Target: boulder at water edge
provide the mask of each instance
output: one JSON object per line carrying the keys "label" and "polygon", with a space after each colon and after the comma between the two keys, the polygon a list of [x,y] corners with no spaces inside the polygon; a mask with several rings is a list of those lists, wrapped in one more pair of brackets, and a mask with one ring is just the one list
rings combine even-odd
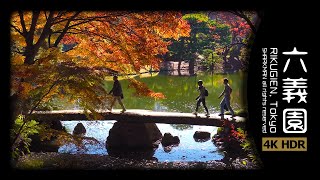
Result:
{"label": "boulder at water edge", "polygon": [[196,131],[193,136],[194,140],[197,142],[204,142],[209,140],[210,138],[210,134],[209,132],[201,131]]}
{"label": "boulder at water edge", "polygon": [[167,147],[165,146],[178,145],[180,142],[180,140],[178,136],[173,136],[169,133],[165,133],[162,139],[162,146]]}
{"label": "boulder at water edge", "polygon": [[82,123],[78,123],[75,127],[73,131],[73,134],[76,135],[85,134],[86,132],[86,130],[83,124]]}
{"label": "boulder at water edge", "polygon": [[162,135],[155,123],[144,123],[122,122],[116,122],[110,130],[107,139],[106,144],[106,148],[109,155],[119,157],[134,156],[134,158],[138,158],[139,155],[151,158],[160,143]]}

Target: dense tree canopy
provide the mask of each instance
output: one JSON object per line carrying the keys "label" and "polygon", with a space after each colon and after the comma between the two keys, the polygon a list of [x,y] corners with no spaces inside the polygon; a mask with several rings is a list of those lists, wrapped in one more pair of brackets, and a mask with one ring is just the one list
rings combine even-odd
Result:
{"label": "dense tree canopy", "polygon": [[[23,117],[23,122],[13,128],[11,136],[13,153],[17,154],[18,147],[28,147],[28,131],[25,131],[32,119],[32,114],[34,110],[46,108],[49,102],[60,97],[72,102],[78,102],[85,112],[92,111],[91,118],[97,119],[101,118],[97,110],[105,107],[109,103],[107,91],[104,87],[104,80],[107,75],[117,74],[138,73],[148,65],[152,65],[154,69],[158,68],[161,60],[159,56],[167,52],[167,46],[171,43],[164,40],[166,38],[178,39],[180,37],[189,35],[190,28],[187,22],[181,18],[181,12],[124,12],[117,11],[103,12],[86,12],[48,11],[19,11],[13,13],[11,19],[11,104],[15,123],[20,122],[18,117]],[[154,92],[144,84],[132,79],[130,87],[136,88],[136,94],[158,98],[162,98],[163,94]],[[41,133],[45,138],[49,138],[57,132],[43,127]],[[37,128],[36,123],[32,128]]]}
{"label": "dense tree canopy", "polygon": [[[11,93],[15,98],[23,111],[31,111],[40,106],[43,102],[50,101],[53,96],[69,94],[68,99],[73,100],[81,100],[82,106],[93,111],[97,106],[105,102],[105,90],[102,85],[105,76],[114,73],[125,74],[133,72],[138,73],[147,65],[151,65],[157,69],[161,60],[158,56],[166,53],[169,42],[163,39],[168,38],[179,39],[177,38],[189,35],[190,29],[188,24],[179,12],[120,12],[116,11],[106,12],[64,12],[29,11],[23,12],[19,11],[12,14],[11,25],[11,47],[12,51],[11,66]],[[156,97],[157,93],[146,91],[147,95]],[[131,82],[138,84],[135,80]]]}
{"label": "dense tree canopy", "polygon": [[256,16],[255,12],[244,12],[240,11],[222,12],[214,12],[201,12],[184,14],[183,18],[190,24],[191,31],[189,37],[182,37],[177,40],[172,40],[173,43],[169,46],[169,52],[163,57],[167,60],[179,61],[179,67],[182,61],[187,61],[192,65],[189,66],[190,74],[194,74],[193,65],[197,59],[202,58],[200,63],[212,69],[216,66],[220,66],[224,69],[229,64],[228,56],[231,62],[235,57],[242,66],[234,69],[243,68],[248,58],[244,56],[248,53],[249,49],[248,47],[252,41],[252,36],[256,30],[255,26],[253,25],[256,20]]}

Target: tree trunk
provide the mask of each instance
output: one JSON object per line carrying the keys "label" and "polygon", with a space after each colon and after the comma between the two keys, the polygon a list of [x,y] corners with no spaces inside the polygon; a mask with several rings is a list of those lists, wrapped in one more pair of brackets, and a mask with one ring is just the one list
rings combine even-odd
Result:
{"label": "tree trunk", "polygon": [[179,58],[178,67],[178,75],[181,76],[181,64],[182,60],[180,59]]}
{"label": "tree trunk", "polygon": [[191,58],[189,61],[189,73],[190,75],[194,75],[194,70],[195,62],[194,58]]}
{"label": "tree trunk", "polygon": [[226,49],[223,54],[224,65],[225,64],[227,63],[227,56],[229,52],[230,49],[226,47]]}
{"label": "tree trunk", "polygon": [[[38,40],[34,45],[33,43],[34,35],[33,31],[32,34],[30,31],[26,39],[27,46],[24,54],[25,55],[25,59],[24,63],[29,65],[34,64],[35,60],[35,57],[39,50],[41,46],[45,41],[45,40],[49,35],[51,31],[51,29],[50,29],[52,24],[51,24],[53,17],[53,12],[50,12],[49,16],[40,36]],[[32,23],[36,23],[35,19]]]}
{"label": "tree trunk", "polygon": [[228,63],[227,60],[227,56],[229,52],[229,50],[230,50],[227,46],[226,49],[223,54],[223,62],[224,60],[223,65],[223,71],[226,72]]}
{"label": "tree trunk", "polygon": [[30,65],[31,65],[35,62],[34,61],[36,54],[37,51],[33,45],[29,45],[31,46],[27,46],[25,52],[25,59],[24,63]]}

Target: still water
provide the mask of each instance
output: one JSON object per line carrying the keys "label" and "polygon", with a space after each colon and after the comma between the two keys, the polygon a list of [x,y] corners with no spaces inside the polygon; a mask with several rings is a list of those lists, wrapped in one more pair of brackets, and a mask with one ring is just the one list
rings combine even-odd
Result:
{"label": "still water", "polygon": [[[173,147],[171,151],[165,152],[161,144],[159,146],[155,152],[153,157],[157,158],[159,162],[188,161],[194,161],[203,162],[211,160],[219,160],[223,158],[223,154],[220,152],[218,152],[216,146],[209,140],[205,142],[196,142],[193,138],[193,134],[197,131],[202,131],[211,132],[211,137],[217,132],[217,127],[208,126],[190,125],[184,125],[180,124],[176,125],[168,124],[163,124],[157,123],[157,125],[162,134],[169,132],[174,136],[178,136],[180,140],[179,146]],[[67,144],[60,147],[58,151],[61,153],[82,154],[97,154],[106,155],[108,154],[105,145],[106,140],[113,125],[117,121],[62,121],[62,124],[66,129],[68,133],[72,133],[73,130],[77,123],[81,122],[85,127],[87,131],[85,135],[87,137],[92,137],[99,141],[99,143],[95,144],[86,143],[84,140],[84,148],[78,148],[73,144]]]}
{"label": "still water", "polygon": [[[231,74],[212,74],[203,72],[193,76],[172,76],[159,74],[136,76],[135,78],[140,81],[145,83],[149,88],[155,92],[160,92],[164,94],[165,98],[163,99],[156,99],[148,97],[135,96],[135,90],[128,87],[129,83],[128,80],[120,76],[119,79],[123,89],[124,97],[123,102],[127,109],[143,109],[157,111],[182,112],[190,113],[194,111],[196,106],[196,102],[195,98],[198,96],[197,85],[197,81],[201,79],[210,94],[206,99],[206,103],[210,113],[219,113],[219,104],[221,100],[217,98],[223,90],[224,87],[223,82],[223,78],[229,78],[229,83],[233,90],[231,97],[231,105],[235,111],[236,110],[246,108],[246,85],[247,73],[243,72],[239,72]],[[54,105],[53,110],[66,109],[82,109],[76,104],[69,104],[62,99],[53,102]],[[107,77],[105,83],[105,88],[108,92],[111,89],[113,84],[112,77]],[[117,102],[114,108],[119,109],[121,108]],[[204,113],[204,109],[200,106],[199,112]]]}
{"label": "still water", "polygon": [[[148,97],[139,97],[134,95],[135,90],[128,88],[129,82],[125,78],[119,77],[123,90],[124,96],[123,102],[127,109],[143,109],[157,111],[182,112],[192,112],[195,110],[196,102],[195,98],[198,96],[197,85],[197,81],[201,79],[209,92],[209,95],[206,101],[210,113],[215,113],[219,112],[219,104],[222,99],[218,99],[219,94],[223,91],[223,78],[228,78],[233,91],[231,95],[231,105],[234,110],[246,108],[246,82],[247,74],[244,72],[229,74],[220,74],[200,73],[195,76],[172,76],[157,74],[138,76],[134,77],[138,80],[145,83],[151,89],[156,92],[160,92],[165,95],[166,99],[155,99]],[[217,127],[193,125],[184,125],[158,124],[157,125],[162,134],[169,133],[180,138],[180,145],[172,148],[170,152],[165,152],[161,144],[155,152],[153,156],[161,162],[168,161],[199,161],[218,160],[223,158],[222,153],[217,151],[216,147],[210,140],[205,142],[196,142],[193,138],[193,134],[198,130],[210,132],[212,137],[217,132]],[[81,149],[72,144],[68,144],[60,147],[59,152],[63,153],[84,154],[99,154],[108,155],[107,151],[105,147],[105,142],[115,121],[96,121],[92,122],[84,121],[64,121],[62,123],[70,134],[78,122],[82,122],[87,130],[85,137],[94,137],[100,143],[90,144],[83,141],[85,149]],[[69,104],[59,99],[55,104],[54,109],[80,109],[76,104]],[[113,84],[112,77],[107,77],[105,83],[105,87],[108,92],[111,89]],[[121,107],[116,103],[114,108],[118,109]],[[203,114],[204,110],[201,106],[199,112]]]}

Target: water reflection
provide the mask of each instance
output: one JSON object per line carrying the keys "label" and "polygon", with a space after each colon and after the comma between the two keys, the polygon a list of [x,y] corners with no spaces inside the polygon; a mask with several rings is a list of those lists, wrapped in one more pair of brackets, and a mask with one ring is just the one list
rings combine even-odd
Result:
{"label": "water reflection", "polygon": [[[244,85],[246,80],[246,73],[240,72],[239,73],[229,74],[209,74],[205,73],[201,74],[197,74],[197,76],[174,76],[160,75],[149,77],[136,77],[136,79],[145,83],[155,92],[162,92],[166,97],[165,99],[157,100],[146,97],[136,97],[132,96],[134,90],[128,88],[128,80],[121,80],[125,97],[131,97],[123,99],[127,109],[147,109],[157,111],[186,112],[194,112],[196,104],[195,98],[198,96],[197,87],[197,82],[200,78],[204,82],[204,86],[208,89],[209,95],[206,100],[210,113],[214,113],[219,112],[219,106],[220,100],[217,98],[222,91],[224,87],[222,82],[223,78],[227,77],[233,89],[231,104],[235,109],[245,108],[246,100]],[[106,81],[105,85],[108,90],[112,85],[112,81]],[[120,108],[118,105],[116,108]]]}
{"label": "water reflection", "polygon": [[170,124],[174,129],[179,130],[184,130],[191,129],[194,127],[192,125],[184,124]]}
{"label": "water reflection", "polygon": [[[209,90],[209,95],[206,101],[210,113],[215,113],[219,112],[219,106],[220,100],[217,98],[223,89],[222,81],[225,77],[229,79],[229,82],[233,89],[231,101],[231,105],[235,110],[246,107],[246,89],[244,89],[246,82],[246,78],[247,74],[243,72],[237,72],[239,73],[227,74],[210,74],[206,73],[198,74],[195,76],[176,76],[160,75],[145,77],[134,77],[137,79],[147,84],[149,88],[156,92],[161,92],[167,97],[164,99],[156,100],[149,97],[137,97],[133,95],[135,90],[128,88],[129,82],[125,79],[120,79],[124,93],[124,97],[123,101],[127,109],[144,109],[156,111],[185,112],[194,112],[196,104],[195,98],[198,96],[197,87],[197,82],[199,79],[203,80],[205,87]],[[55,109],[70,109],[79,108],[76,104],[69,104],[62,99],[60,100],[55,100],[52,104],[57,104]],[[113,81],[111,79],[105,81],[105,89],[111,89]],[[117,103],[114,108],[121,108]]]}
{"label": "water reflection", "polygon": [[[189,125],[185,125],[189,128],[176,129],[175,127],[184,127],[184,125],[178,125],[162,124],[158,123],[156,124],[162,135],[168,132],[172,134],[172,136],[178,136],[180,140],[179,146],[173,146],[169,148],[165,148],[160,143],[158,147],[154,152],[151,153],[153,159],[156,159],[161,162],[186,161],[199,161],[203,162],[211,160],[219,160],[223,158],[223,154],[217,150],[217,148],[211,141],[201,142],[196,142],[193,138],[194,133],[197,131],[205,131],[211,133],[210,139],[216,133],[217,127],[207,126]],[[100,142],[96,144],[87,144],[84,142],[84,148],[77,147],[73,144],[67,144],[59,148],[58,152],[62,153],[81,154],[100,154],[107,155],[106,142],[110,130],[113,126],[116,121],[63,121],[62,123],[66,128],[68,133],[72,133],[73,130],[77,123],[82,122],[86,129],[85,137],[92,137],[98,140]],[[143,154],[139,153],[134,155],[138,156]]]}

